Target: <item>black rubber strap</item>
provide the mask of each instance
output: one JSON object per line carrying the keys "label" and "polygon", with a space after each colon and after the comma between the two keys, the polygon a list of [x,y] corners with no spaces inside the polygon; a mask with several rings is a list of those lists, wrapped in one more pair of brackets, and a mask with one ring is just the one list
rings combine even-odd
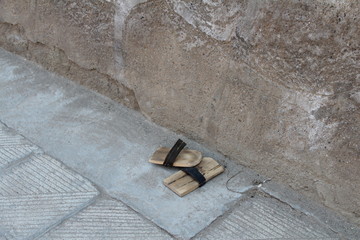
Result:
{"label": "black rubber strap", "polygon": [[173,166],[173,164],[175,161],[177,157],[181,151],[186,145],[187,144],[180,139],[177,140],[177,141],[171,149],[167,155],[163,163],[163,166],[169,167]]}
{"label": "black rubber strap", "polygon": [[205,178],[200,172],[197,168],[193,167],[188,167],[186,168],[185,168],[180,169],[190,176],[196,181],[199,183],[199,187],[201,187],[206,183],[206,179]]}

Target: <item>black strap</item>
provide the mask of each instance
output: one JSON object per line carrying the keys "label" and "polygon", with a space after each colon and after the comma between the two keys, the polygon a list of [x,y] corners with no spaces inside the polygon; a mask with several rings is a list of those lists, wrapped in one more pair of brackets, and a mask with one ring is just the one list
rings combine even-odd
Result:
{"label": "black strap", "polygon": [[197,168],[193,167],[188,167],[180,169],[190,176],[196,181],[199,183],[199,187],[201,187],[206,183],[206,179],[205,178],[200,172]]}
{"label": "black strap", "polygon": [[177,157],[181,151],[186,145],[187,144],[180,139],[177,140],[177,141],[171,149],[167,155],[163,163],[163,166],[169,167],[173,166],[173,164],[175,161]]}

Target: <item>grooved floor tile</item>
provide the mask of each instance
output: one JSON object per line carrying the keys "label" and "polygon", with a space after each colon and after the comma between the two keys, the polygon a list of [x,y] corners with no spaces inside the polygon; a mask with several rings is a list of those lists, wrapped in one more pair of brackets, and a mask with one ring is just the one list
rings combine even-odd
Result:
{"label": "grooved floor tile", "polygon": [[20,135],[16,133],[10,129],[0,122],[0,147],[12,147],[22,145],[32,145],[27,140]]}
{"label": "grooved floor tile", "polygon": [[296,211],[289,206],[275,199],[261,196],[257,196],[254,198],[250,198],[241,203],[226,217],[217,220],[204,231],[197,236],[196,239],[282,239],[338,239],[337,235],[311,217],[307,216],[303,213]]}
{"label": "grooved floor tile", "polygon": [[79,239],[131,239],[172,239],[170,235],[163,231],[147,220],[143,218],[135,212],[120,202],[109,199],[102,199],[71,218],[49,232],[40,239],[70,239],[74,240]]}
{"label": "grooved floor tile", "polygon": [[0,176],[0,231],[6,239],[22,239],[31,238],[43,233],[52,227],[58,224],[67,217],[89,205],[98,194],[97,190],[84,178],[68,169],[58,161],[46,155],[32,155],[32,156],[13,167],[6,169]]}
{"label": "grooved floor tile", "polygon": [[2,124],[0,122],[0,170],[5,168],[13,162],[20,160],[28,156],[35,151],[39,150],[37,146],[33,145],[21,136],[15,133]]}
{"label": "grooved floor tile", "polygon": [[7,167],[8,166],[13,162],[20,160],[28,156],[33,152],[34,148],[30,146],[19,146],[17,147],[0,147],[0,170]]}

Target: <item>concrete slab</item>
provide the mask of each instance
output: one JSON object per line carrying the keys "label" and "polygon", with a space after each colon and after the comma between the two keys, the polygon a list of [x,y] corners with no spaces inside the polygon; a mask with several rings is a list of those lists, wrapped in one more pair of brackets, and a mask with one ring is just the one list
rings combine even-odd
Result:
{"label": "concrete slab", "polygon": [[3,170],[0,174],[0,232],[5,239],[31,239],[42,234],[65,219],[76,213],[91,203],[98,194],[98,191],[85,179],[64,167],[61,163],[48,156],[40,154],[33,154],[27,158]]}
{"label": "concrete slab", "polygon": [[[305,196],[281,184],[271,181],[267,181],[256,188],[252,188],[276,199],[280,199],[281,203],[288,207],[304,214],[308,217],[315,219],[318,223],[324,223],[333,232],[338,234],[340,239],[360,239],[360,228],[354,224],[349,222],[343,217],[323,206],[310,200]],[[231,177],[228,182],[227,187],[232,191],[241,191],[242,189],[241,185],[248,179],[251,179],[250,171],[246,170],[246,171],[239,172]],[[264,178],[255,179],[254,183],[259,182]]]}
{"label": "concrete slab", "polygon": [[313,218],[293,209],[289,206],[275,199],[265,195],[259,194],[253,198],[249,198],[239,203],[229,214],[218,219],[203,232],[197,235],[195,239],[212,239],[216,240],[223,239],[339,239],[339,236],[321,223],[317,221]]}
{"label": "concrete slab", "polygon": [[38,152],[40,151],[37,146],[34,145],[21,136],[12,131],[0,122],[0,171],[5,168],[28,156],[34,152]]}
{"label": "concrete slab", "polygon": [[[162,184],[162,180],[172,174],[175,170],[149,164],[147,160],[158,146],[171,146],[179,136],[146,120],[141,114],[126,108],[106,98],[81,87],[66,79],[55,76],[22,59],[0,49],[0,71],[4,73],[0,75],[0,120],[29,138],[51,155],[59,159],[106,190],[112,196],[122,201],[175,236],[189,239],[233,206],[243,194],[228,191],[225,186],[228,176],[242,169],[242,167],[226,160],[222,155],[215,154],[189,139],[183,138],[187,143],[189,147],[202,151],[204,155],[215,158],[227,167],[227,171],[201,188],[181,199]],[[243,191],[251,187],[251,181],[245,181]]]}
{"label": "concrete slab", "polygon": [[360,228],[354,224],[348,221],[342,216],[332,211],[317,203],[311,201],[303,195],[285,186],[275,182],[270,181],[262,185],[261,191],[278,199],[290,206],[294,209],[307,215],[312,217],[318,221],[324,223],[334,232],[338,233],[341,239],[360,239]]}
{"label": "concrete slab", "polygon": [[118,201],[111,199],[102,198],[96,201],[96,203],[88,207],[84,210],[63,223],[50,231],[39,239],[54,239],[70,239],[74,240],[81,239],[153,239],[173,239],[170,235],[136,213],[125,205]]}
{"label": "concrete slab", "polygon": [[15,147],[27,145],[25,146],[31,146],[36,147],[36,146],[32,144],[27,140],[26,139],[7,127],[3,124],[0,121],[0,147]]}

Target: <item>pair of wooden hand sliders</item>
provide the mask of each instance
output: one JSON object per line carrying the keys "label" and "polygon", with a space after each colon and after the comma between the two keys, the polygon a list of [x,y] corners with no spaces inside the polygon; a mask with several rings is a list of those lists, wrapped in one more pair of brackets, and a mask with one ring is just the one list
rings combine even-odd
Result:
{"label": "pair of wooden hand sliders", "polygon": [[186,143],[179,139],[171,149],[163,147],[158,148],[149,160],[150,163],[161,165],[168,167],[177,167],[181,170],[163,180],[164,185],[181,197],[189,193],[202,186],[211,179],[224,172],[224,167],[217,163],[213,158],[207,157],[202,158],[202,153],[198,151],[185,149]]}

